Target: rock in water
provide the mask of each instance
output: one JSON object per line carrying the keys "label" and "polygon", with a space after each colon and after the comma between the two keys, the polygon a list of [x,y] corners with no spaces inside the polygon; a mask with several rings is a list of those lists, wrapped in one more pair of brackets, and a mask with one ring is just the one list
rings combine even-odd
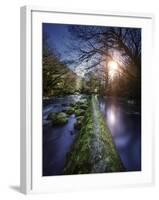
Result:
{"label": "rock in water", "polygon": [[70,115],[74,113],[75,113],[75,109],[72,107],[71,107],[65,112],[69,115]]}
{"label": "rock in water", "polygon": [[68,118],[66,113],[62,112],[58,113],[56,113],[56,114],[52,116],[52,123],[53,127],[55,125],[63,125],[67,123],[68,122]]}

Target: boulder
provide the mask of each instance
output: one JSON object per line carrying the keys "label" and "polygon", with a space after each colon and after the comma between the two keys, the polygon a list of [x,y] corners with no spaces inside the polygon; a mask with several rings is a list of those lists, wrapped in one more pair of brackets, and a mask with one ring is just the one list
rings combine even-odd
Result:
{"label": "boulder", "polygon": [[72,107],[71,107],[65,112],[69,115],[70,115],[74,113],[75,113],[75,109]]}
{"label": "boulder", "polygon": [[79,101],[74,104],[74,108],[77,109],[81,108],[82,109],[87,109],[88,108],[88,104],[86,100],[82,101]]}
{"label": "boulder", "polygon": [[84,116],[86,111],[85,110],[78,108],[80,109],[76,109],[75,111],[75,115],[78,116]]}
{"label": "boulder", "polygon": [[83,104],[79,105],[80,109],[86,110],[88,108],[88,104],[86,103],[81,103]]}
{"label": "boulder", "polygon": [[56,113],[52,118],[52,125],[63,125],[67,123],[68,121],[68,117],[66,113],[62,112],[58,113]]}

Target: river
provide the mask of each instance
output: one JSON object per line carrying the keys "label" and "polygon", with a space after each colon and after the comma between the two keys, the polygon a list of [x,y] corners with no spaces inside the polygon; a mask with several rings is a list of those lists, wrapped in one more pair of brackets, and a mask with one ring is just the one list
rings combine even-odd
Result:
{"label": "river", "polygon": [[99,100],[100,109],[104,116],[106,120],[108,126],[110,130],[117,150],[126,169],[126,171],[140,171],[141,169],[141,115],[140,106],[136,105],[133,101],[128,102],[121,98],[106,98],[106,100],[102,98],[102,99]]}
{"label": "river", "polygon": [[74,129],[74,123],[76,122],[76,118],[74,114],[70,115],[69,118],[68,122],[66,125],[59,127],[53,127],[50,122],[47,118],[50,112],[60,112],[64,111],[68,108],[70,104],[78,101],[87,97],[84,95],[68,95],[70,96],[60,97],[56,98],[56,97],[53,98],[44,103],[43,108],[43,176],[60,175],[63,173],[63,170],[67,155],[67,153],[69,153],[71,147],[78,133],[78,131]]}
{"label": "river", "polygon": [[[120,156],[127,171],[137,171],[141,170],[141,116],[140,109],[132,102],[128,102],[123,99],[118,98],[112,99],[114,98],[99,98],[99,105],[100,109],[104,116],[112,135],[115,145]],[[63,175],[63,170],[67,155],[68,154],[75,139],[79,132],[74,129],[74,124],[76,121],[76,116],[73,114],[69,116],[68,124],[60,127],[53,127],[50,122],[47,118],[48,114],[52,112],[59,112],[64,111],[68,108],[70,104],[86,97],[85,95],[67,95],[69,96],[55,98],[55,97],[47,101],[43,105],[43,176],[59,175]]]}

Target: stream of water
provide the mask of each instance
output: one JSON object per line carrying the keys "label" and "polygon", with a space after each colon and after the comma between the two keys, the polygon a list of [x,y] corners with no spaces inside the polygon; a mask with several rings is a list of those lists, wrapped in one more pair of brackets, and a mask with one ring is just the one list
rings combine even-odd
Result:
{"label": "stream of water", "polygon": [[[111,131],[114,142],[118,152],[120,156],[127,171],[137,171],[141,170],[141,116],[140,109],[133,103],[129,103],[121,99],[117,99],[109,98],[105,99],[103,98],[99,98],[99,103],[100,109],[103,114],[104,115],[109,128]],[[49,120],[47,120],[48,114],[52,112],[60,112],[66,110],[70,104],[86,97],[85,95],[69,95],[64,97],[53,98],[43,104],[43,176],[59,175],[63,175],[63,170],[67,155],[68,154],[75,139],[79,132],[74,129],[74,124],[76,121],[76,116],[73,114],[69,116],[68,124],[60,127],[53,127]]]}
{"label": "stream of water", "polygon": [[106,100],[102,98],[102,99],[99,100],[100,109],[104,116],[106,120],[108,126],[110,130],[117,150],[126,169],[126,171],[140,171],[141,169],[141,117],[140,106],[138,106],[131,102],[131,103],[126,102],[124,99],[116,98],[107,98]]}

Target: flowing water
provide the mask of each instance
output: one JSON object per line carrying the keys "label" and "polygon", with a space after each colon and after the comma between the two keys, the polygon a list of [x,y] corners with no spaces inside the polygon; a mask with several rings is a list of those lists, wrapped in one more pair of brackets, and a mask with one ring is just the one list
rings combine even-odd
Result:
{"label": "flowing water", "polygon": [[76,118],[74,114],[70,115],[69,118],[68,123],[62,126],[52,126],[51,122],[47,119],[48,115],[53,112],[55,113],[64,111],[68,108],[70,104],[78,101],[86,97],[84,96],[86,95],[68,95],[70,96],[60,97],[55,97],[44,103],[43,108],[43,176],[57,175],[61,175],[63,172],[64,166],[67,156],[74,141],[78,133],[78,131],[74,129],[74,123],[76,122]]}
{"label": "flowing water", "polygon": [[[117,98],[116,99],[110,98],[105,99],[103,98],[99,98],[99,103],[100,109],[103,114],[105,118],[112,135],[115,145],[120,156],[127,171],[136,171],[141,170],[141,117],[139,108],[132,102],[129,103],[121,99]],[[76,121],[76,117],[73,113],[69,118],[67,125],[61,126],[53,127],[51,123],[47,118],[48,114],[52,112],[60,112],[66,110],[70,104],[86,97],[85,95],[67,95],[69,96],[55,98],[55,97],[47,101],[43,105],[43,176],[59,175],[63,174],[64,165],[68,154],[75,139],[79,132],[74,129],[74,124]]]}

